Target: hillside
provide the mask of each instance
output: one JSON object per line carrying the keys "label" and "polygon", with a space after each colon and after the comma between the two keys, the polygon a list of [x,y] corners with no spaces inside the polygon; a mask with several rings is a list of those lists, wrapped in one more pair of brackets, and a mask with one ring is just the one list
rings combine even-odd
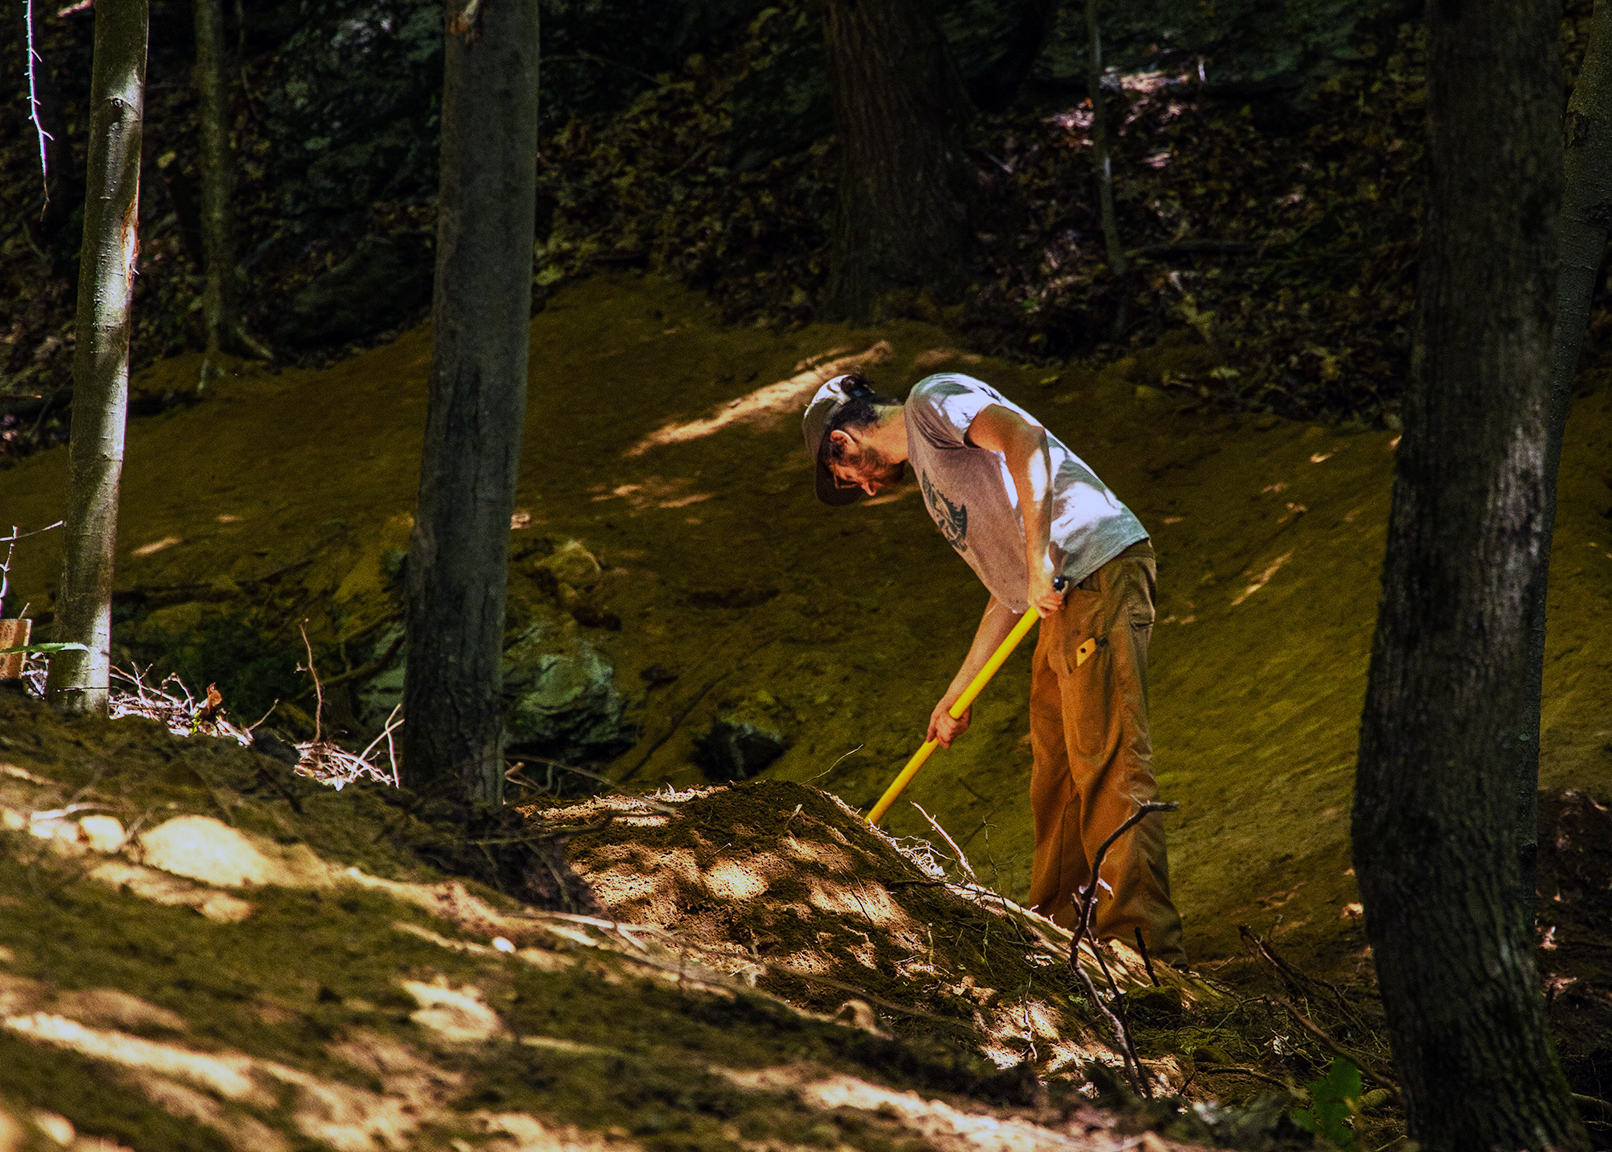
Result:
{"label": "hillside", "polygon": [[[1216,350],[1187,330],[1098,370],[1032,368],[957,352],[942,329],[908,320],[869,330],[813,324],[791,332],[721,326],[703,299],[655,277],[622,273],[564,287],[532,321],[532,389],[512,554],[510,639],[522,778],[575,797],[593,786],[545,761],[591,768],[638,790],[705,786],[699,744],[719,718],[771,730],[787,745],[761,779],[822,789],[865,809],[919,741],[929,710],[963,653],[985,596],[906,487],[840,511],[815,502],[797,426],[799,407],[822,378],[854,362],[897,391],[943,365],[981,376],[1046,420],[1144,520],[1160,552],[1159,615],[1152,646],[1152,702],[1161,792],[1182,805],[1169,822],[1173,877],[1194,968],[1229,981],[1253,979],[1237,925],[1248,925],[1308,972],[1369,988],[1370,969],[1349,862],[1348,827],[1355,737],[1376,602],[1396,436],[1197,409],[1160,391],[1163,374],[1215,363]],[[430,332],[419,329],[323,370],[242,366],[197,404],[131,422],[120,529],[117,642],[122,659],[182,670],[193,689],[216,680],[237,720],[248,724],[280,698],[267,727],[303,737],[313,708],[297,624],[304,622],[325,680],[352,673],[329,692],[325,721],[367,741],[397,696],[396,566],[407,539],[423,419]],[[1612,795],[1612,661],[1601,642],[1612,583],[1612,389],[1586,378],[1568,432],[1553,569],[1541,789]],[[966,739],[931,762],[887,820],[894,836],[939,841],[911,799],[950,833],[985,886],[1011,899],[1023,895],[1029,864],[1027,649],[989,687]],[[66,451],[57,447],[0,472],[3,520],[32,530],[58,517]],[[51,533],[18,546],[8,606],[48,618],[58,539]],[[54,744],[64,783],[119,768],[115,738],[105,735],[78,753]],[[134,386],[155,395],[196,374],[190,357],[158,362]],[[33,772],[27,733],[13,715],[0,753]],[[122,948],[81,922],[85,952]],[[357,939],[366,966],[391,963]],[[390,909],[367,910],[383,936]]]}

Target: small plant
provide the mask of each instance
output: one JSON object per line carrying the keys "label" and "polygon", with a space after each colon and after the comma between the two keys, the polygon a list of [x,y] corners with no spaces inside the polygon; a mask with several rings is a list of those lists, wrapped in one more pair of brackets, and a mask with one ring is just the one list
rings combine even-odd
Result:
{"label": "small plant", "polygon": [[1359,1148],[1354,1125],[1360,1112],[1363,1084],[1360,1070],[1346,1058],[1336,1057],[1322,1077],[1308,1084],[1309,1107],[1296,1111],[1293,1118],[1302,1128],[1328,1141],[1344,1152],[1354,1152]]}

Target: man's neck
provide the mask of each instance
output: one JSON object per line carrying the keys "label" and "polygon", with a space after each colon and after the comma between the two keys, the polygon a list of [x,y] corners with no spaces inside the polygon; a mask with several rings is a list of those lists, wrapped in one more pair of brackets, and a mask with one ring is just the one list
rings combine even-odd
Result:
{"label": "man's neck", "polygon": [[866,436],[873,446],[894,463],[905,463],[909,456],[904,407],[899,405],[880,406],[878,423],[868,429]]}

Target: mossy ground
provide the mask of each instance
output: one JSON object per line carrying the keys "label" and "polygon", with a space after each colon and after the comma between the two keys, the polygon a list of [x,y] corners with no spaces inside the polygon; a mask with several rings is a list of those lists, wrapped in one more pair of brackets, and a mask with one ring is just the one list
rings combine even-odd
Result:
{"label": "mossy ground", "polygon": [[[963,653],[986,596],[905,488],[841,511],[815,503],[795,421],[818,367],[860,362],[896,391],[943,365],[980,375],[1047,421],[1144,520],[1160,553],[1159,614],[1151,655],[1154,734],[1161,791],[1183,807],[1169,822],[1174,885],[1194,962],[1233,978],[1244,961],[1237,924],[1248,923],[1308,970],[1342,980],[1370,980],[1349,863],[1348,824],[1356,730],[1377,600],[1395,435],[1184,409],[1148,390],[1189,359],[1196,371],[1216,351],[1188,332],[1098,371],[1071,364],[1060,372],[958,354],[942,330],[913,320],[866,330],[814,325],[789,333],[721,327],[701,299],[651,276],[603,276],[562,290],[533,321],[532,387],[514,544],[579,539],[606,567],[591,600],[621,621],[619,630],[577,627],[613,661],[643,737],[606,770],[638,787],[700,783],[692,737],[719,712],[765,716],[792,741],[766,777],[821,787],[865,808],[920,740],[928,712]],[[430,333],[422,329],[323,371],[242,369],[211,387],[205,403],[132,422],[123,492],[118,577],[129,629],[197,603],[247,614],[268,645],[285,645],[304,618],[327,675],[362,662],[362,646],[397,610],[386,553],[406,547],[423,422]],[[1552,575],[1541,786],[1612,794],[1612,660],[1599,642],[1612,589],[1611,392],[1591,368],[1568,427]],[[962,845],[985,884],[1022,895],[1029,865],[1027,652],[1010,661],[977,706],[972,732],[931,764],[908,790]],[[11,716],[0,733],[0,756],[46,758],[77,784],[123,763],[117,740]],[[300,799],[333,856],[401,877],[422,858],[350,825],[357,810],[413,820],[379,798],[349,799]],[[208,775],[216,754],[173,745],[162,755],[130,749],[128,779],[183,792],[195,811],[215,812],[231,788]],[[53,449],[0,474],[5,519],[31,529],[57,518],[66,452]],[[60,553],[51,535],[18,550],[11,605],[45,609]],[[511,623],[557,610],[552,589],[522,560],[511,573]],[[193,359],[158,363],[136,386],[154,392],[195,379]],[[895,835],[933,835],[905,802],[887,821]],[[274,835],[273,800],[236,818]],[[653,664],[677,678],[639,679]]]}
{"label": "mossy ground", "polygon": [[[13,830],[0,835],[0,1137],[40,1110],[66,1119],[79,1134],[145,1150],[410,1147],[727,1149],[840,1145],[877,1152],[929,1147],[910,1124],[859,1106],[826,1108],[795,1090],[840,1075],[878,1094],[909,1092],[1061,1124],[1023,1074],[1008,1075],[948,1037],[886,1035],[797,1013],[781,1001],[721,983],[693,962],[684,978],[553,934],[495,891],[471,885],[521,951],[487,946],[488,929],[453,915],[452,901],[407,899],[382,883],[277,881],[233,890],[251,906],[244,918],[199,916],[191,906],[165,906],[94,871],[106,856]],[[416,854],[430,845],[419,820],[402,826],[386,789],[358,784],[338,793],[291,778],[264,786],[277,762],[209,737],[179,739],[140,721],[69,720],[7,693],[0,701],[11,757],[0,783],[7,813],[52,813],[74,803],[148,829],[174,816],[208,816],[305,866],[316,859],[416,882],[440,879]],[[419,988],[442,989],[447,1024],[431,1020]],[[540,1117],[549,1135],[540,1140],[521,1127],[520,1117]]]}

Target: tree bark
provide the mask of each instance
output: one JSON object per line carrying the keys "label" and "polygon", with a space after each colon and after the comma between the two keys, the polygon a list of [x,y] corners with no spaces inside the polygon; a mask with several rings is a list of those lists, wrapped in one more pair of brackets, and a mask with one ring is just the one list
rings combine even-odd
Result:
{"label": "tree bark", "polygon": [[1532,586],[1541,578],[1547,486],[1545,452],[1556,256],[1555,208],[1560,187],[1558,9],[1521,0],[1443,0],[1429,5],[1428,182],[1420,257],[1419,340],[1398,455],[1381,605],[1362,724],[1353,827],[1354,857],[1412,1138],[1427,1152],[1589,1148],[1547,1037],[1530,940],[1516,917],[1516,717],[1525,691]]}
{"label": "tree bark", "polygon": [[1099,196],[1100,222],[1110,266],[1117,275],[1123,276],[1127,270],[1127,263],[1118,232],[1113,201],[1112,163],[1106,104],[1102,88],[1102,79],[1104,71],[1098,14],[1098,0],[1086,0],[1085,10],[1088,36],[1088,81],[1092,112],[1091,135]]}
{"label": "tree bark", "polygon": [[829,275],[821,308],[827,317],[865,322],[875,317],[882,297],[900,290],[923,290],[940,300],[957,299],[968,283],[977,248],[971,216],[980,192],[980,176],[964,152],[964,132],[974,112],[942,34],[917,0],[826,0],[823,6],[829,77],[838,147],[838,181]]}
{"label": "tree bark", "polygon": [[231,201],[233,167],[228,130],[229,107],[221,0],[193,0],[196,55],[194,82],[198,97],[200,196],[200,211],[204,272],[202,311],[207,333],[207,353],[198,387],[203,387],[211,372],[217,372],[221,352],[267,358],[268,351],[248,336],[241,319],[235,269],[233,219]]}
{"label": "tree bark", "polygon": [[1559,222],[1557,308],[1551,356],[1550,387],[1545,419],[1544,474],[1547,481],[1542,519],[1541,562],[1529,590],[1530,618],[1525,691],[1519,716],[1515,789],[1517,805],[1516,828],[1519,844],[1519,882],[1516,889],[1517,915],[1531,938],[1535,920],[1539,757],[1549,562],[1556,506],[1556,480],[1570,401],[1597,280],[1612,222],[1612,3],[1602,0],[1595,5],[1588,47],[1568,105],[1563,140],[1565,146],[1562,208]]}
{"label": "tree bark", "polygon": [[503,784],[501,672],[509,532],[524,424],[529,346],[537,136],[538,0],[449,0],[447,22],[431,378],[417,513],[407,566],[404,780],[415,788],[455,778],[470,801],[497,804]]}
{"label": "tree bark", "polygon": [[1117,340],[1123,335],[1127,320],[1127,280],[1128,264],[1119,235],[1114,207],[1111,144],[1105,98],[1101,87],[1104,71],[1100,33],[1098,0],[1086,0],[1085,12],[1088,36],[1088,74],[1090,98],[1092,106],[1091,138],[1098,190],[1100,224],[1104,237],[1108,263],[1118,280],[1118,302],[1113,327],[1113,337]]}
{"label": "tree bark", "polygon": [[85,209],[73,362],[74,396],[71,422],[63,571],[56,597],[54,640],[85,644],[89,651],[65,651],[52,656],[47,683],[48,698],[63,711],[106,714],[109,688],[111,608],[119,494],[126,422],[131,299],[138,240],[138,207],[148,12],[146,0],[98,0],[95,13]]}

